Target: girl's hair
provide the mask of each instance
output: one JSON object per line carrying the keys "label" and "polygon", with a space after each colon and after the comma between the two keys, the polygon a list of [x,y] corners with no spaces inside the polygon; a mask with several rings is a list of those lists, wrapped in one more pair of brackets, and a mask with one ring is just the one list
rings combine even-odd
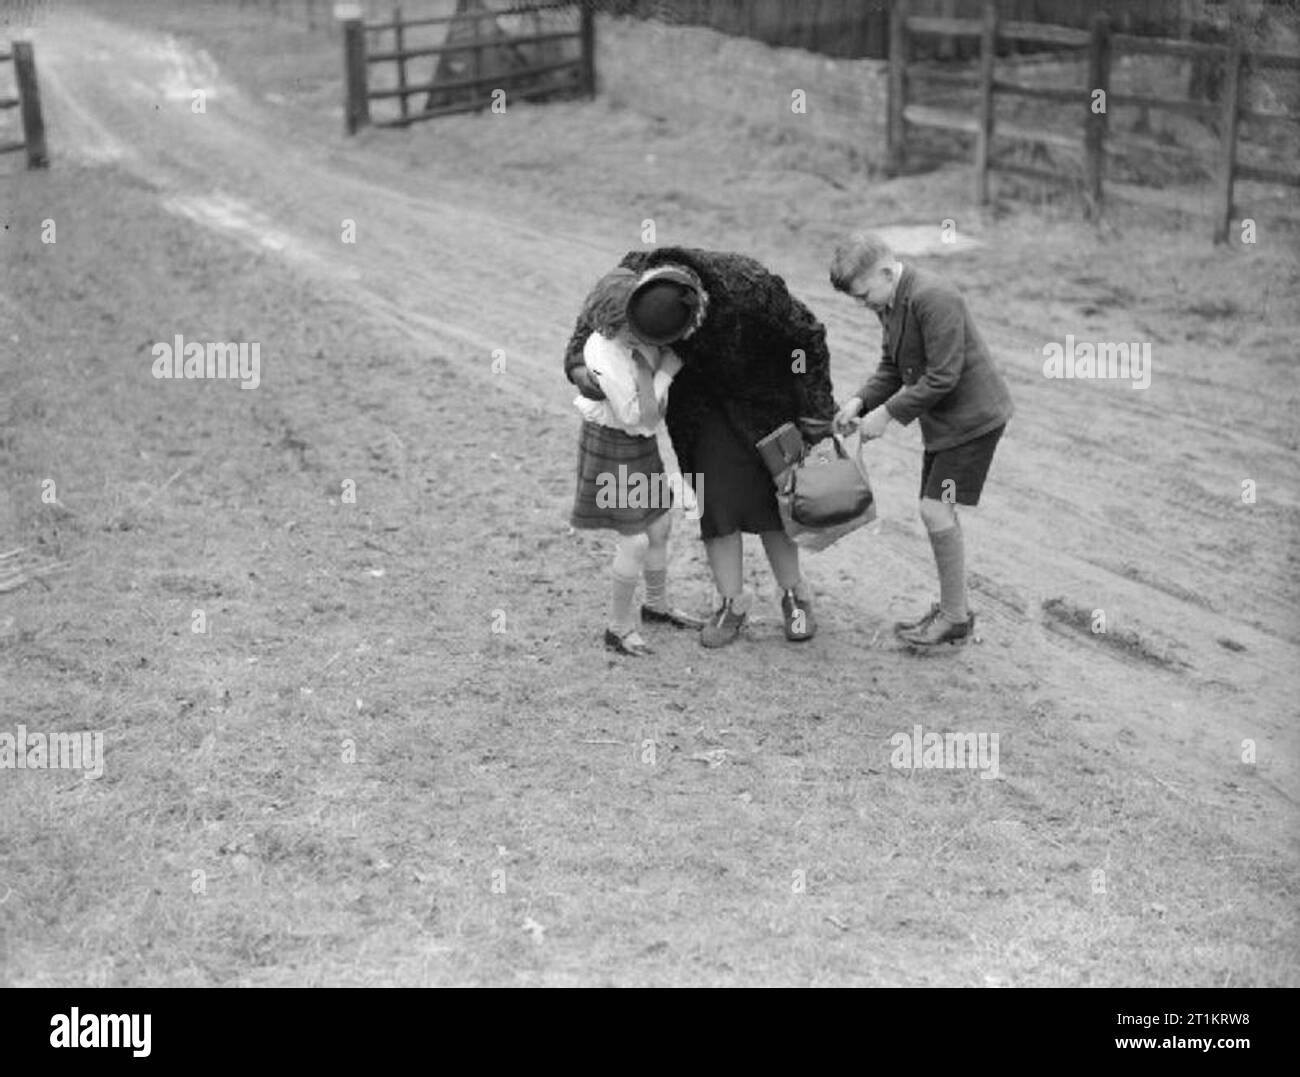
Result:
{"label": "girl's hair", "polygon": [[613,337],[627,328],[627,302],[637,282],[637,275],[628,269],[619,268],[601,277],[586,299],[581,318],[603,336]]}

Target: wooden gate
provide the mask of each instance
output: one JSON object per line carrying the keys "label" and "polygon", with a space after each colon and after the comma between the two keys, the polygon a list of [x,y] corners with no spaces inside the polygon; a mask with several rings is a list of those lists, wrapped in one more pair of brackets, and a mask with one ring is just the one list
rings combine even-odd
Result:
{"label": "wooden gate", "polygon": [[[399,6],[388,21],[365,23],[358,15],[344,19],[344,43],[347,95],[344,126],[350,135],[363,126],[401,127],[440,116],[489,108],[509,96],[534,100],[573,94],[592,96],[595,92],[594,52],[595,48],[594,13],[591,3],[516,3],[505,9],[491,10],[480,0],[459,0],[455,15],[404,20]],[[411,81],[411,67],[426,59],[434,59],[430,79]],[[372,116],[371,102],[396,102],[396,114]],[[412,39],[421,34],[445,30],[433,44]],[[410,98],[424,95],[424,107],[417,111],[410,106]],[[388,47],[371,43],[389,37]]]}

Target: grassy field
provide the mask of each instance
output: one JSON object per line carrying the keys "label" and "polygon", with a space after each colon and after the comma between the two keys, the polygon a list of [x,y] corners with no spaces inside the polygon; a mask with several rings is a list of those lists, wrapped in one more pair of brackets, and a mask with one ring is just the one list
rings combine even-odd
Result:
{"label": "grassy field", "polygon": [[[103,731],[105,774],[0,769],[0,980],[2,985],[1297,985],[1297,519],[1294,343],[1300,324],[1296,225],[1267,210],[1255,246],[1210,247],[1210,221],[1115,207],[1100,227],[1079,224],[1077,205],[1004,183],[996,206],[976,212],[962,167],[885,180],[876,65],[838,63],[696,31],[601,20],[600,97],[343,138],[337,39],[230,5],[182,10],[125,1],[53,12],[35,31],[55,167],[0,176],[0,554],[20,546],[34,577],[0,596],[1,730]],[[610,540],[567,529],[577,422],[559,358],[586,287],[639,239],[648,218],[660,241],[743,250],[769,262],[826,322],[841,398],[873,365],[879,332],[825,280],[834,238],[853,226],[895,227],[911,258],[958,281],[1009,379],[1019,408],[967,533],[982,644],[921,660],[895,648],[888,624],[931,600],[933,568],[914,504],[920,437],[909,427],[867,451],[882,520],[807,563],[823,628],[812,645],[787,646],[762,555],[746,553],[758,616],[743,642],[719,652],[656,630],[654,662],[622,663],[600,649]],[[1064,338],[1153,341],[1152,387],[1044,379],[1042,346]],[[261,384],[155,380],[150,350],[176,336],[261,343]],[[998,737],[1000,775],[894,767],[892,738],[917,727]],[[673,582],[685,605],[707,606],[708,574],[690,521],[676,521]],[[801,127],[782,105],[794,84],[841,110],[861,85],[858,132],[837,139],[830,117]],[[948,218],[970,242],[949,250],[927,239]],[[191,112],[193,87],[208,90],[206,115]]]}

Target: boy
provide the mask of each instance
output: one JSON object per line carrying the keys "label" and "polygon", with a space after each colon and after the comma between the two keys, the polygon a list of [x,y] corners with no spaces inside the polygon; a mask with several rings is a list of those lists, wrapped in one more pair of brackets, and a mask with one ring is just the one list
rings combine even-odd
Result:
{"label": "boy", "polygon": [[868,439],[882,436],[892,421],[906,424],[920,418],[924,450],[921,478],[920,515],[928,533],[939,577],[940,599],[924,616],[895,624],[895,632],[912,647],[925,648],[965,642],[973,631],[974,615],[967,607],[963,540],[955,505],[976,506],[998,441],[1014,410],[1006,383],[993,364],[961,294],[944,279],[900,263],[883,239],[870,233],[857,233],[836,250],[830,272],[832,286],[876,312],[882,326],[882,357],[875,373],[836,415],[837,428],[846,433],[862,413],[861,435]]}

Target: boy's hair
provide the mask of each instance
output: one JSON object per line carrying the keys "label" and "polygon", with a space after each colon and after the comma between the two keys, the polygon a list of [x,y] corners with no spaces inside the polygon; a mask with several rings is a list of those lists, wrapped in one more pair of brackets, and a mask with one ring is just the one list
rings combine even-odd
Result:
{"label": "boy's hair", "polygon": [[603,336],[613,337],[626,329],[628,324],[626,311],[628,300],[637,283],[637,275],[631,270],[621,267],[601,277],[586,299],[582,313],[582,319]]}
{"label": "boy's hair", "polygon": [[894,260],[895,256],[891,247],[878,235],[868,232],[857,232],[837,247],[832,260],[830,271],[830,280],[835,289],[842,292],[848,292],[853,280],[862,272],[870,269],[883,260]]}

